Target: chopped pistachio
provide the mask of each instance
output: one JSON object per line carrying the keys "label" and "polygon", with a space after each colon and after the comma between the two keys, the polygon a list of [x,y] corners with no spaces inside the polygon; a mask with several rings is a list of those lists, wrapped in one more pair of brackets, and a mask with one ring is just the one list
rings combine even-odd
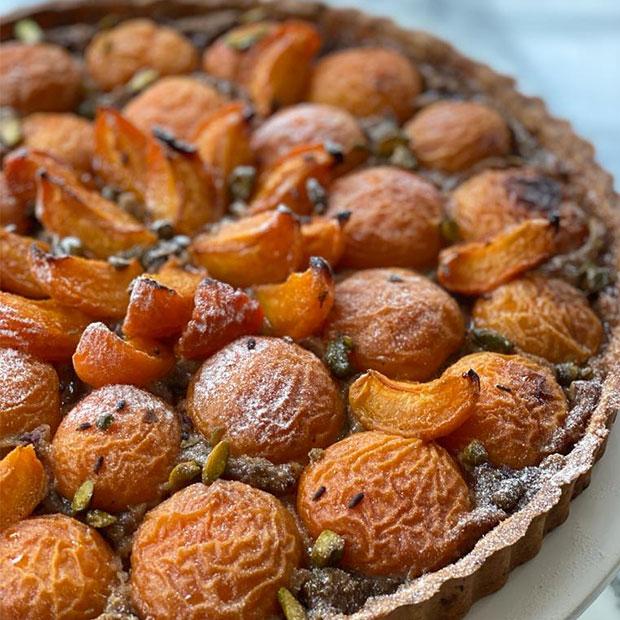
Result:
{"label": "chopped pistachio", "polygon": [[324,356],[324,362],[335,376],[341,378],[345,378],[351,375],[354,371],[350,359],[350,353],[353,348],[353,343],[350,337],[346,336],[340,336],[328,342]]}
{"label": "chopped pistachio", "polygon": [[557,364],[554,366],[556,378],[559,384],[565,387],[569,386],[573,382],[577,380],[587,379],[591,378],[593,373],[591,368],[588,367],[582,368],[571,362]]}
{"label": "chopped pistachio", "polygon": [[579,287],[588,294],[594,294],[599,292],[608,286],[612,281],[612,275],[609,269],[605,267],[601,267],[594,264],[588,264],[583,269],[579,281]]}
{"label": "chopped pistachio", "polygon": [[316,213],[324,213],[327,207],[327,193],[325,189],[316,178],[311,177],[307,179],[305,186],[307,195],[312,203]]}
{"label": "chopped pistachio", "polygon": [[97,428],[104,431],[108,429],[112,423],[114,419],[113,415],[108,413],[102,415],[97,419],[96,424]]}
{"label": "chopped pistachio", "polygon": [[30,44],[34,44],[42,42],[44,38],[44,33],[38,23],[31,19],[22,19],[17,22],[14,27],[14,33],[16,38],[23,43]]}
{"label": "chopped pistachio", "polygon": [[174,236],[174,227],[171,221],[167,219],[160,219],[155,221],[151,224],[150,229],[157,235],[159,239],[168,240],[172,239]]}
{"label": "chopped pistachio", "polygon": [[248,32],[231,32],[225,39],[225,44],[239,52],[243,52],[249,50],[252,46],[263,38],[268,34],[269,29],[267,25],[265,25],[255,28]]}
{"label": "chopped pistachio", "polygon": [[246,11],[240,15],[238,19],[239,23],[244,24],[253,23],[265,20],[268,17],[267,12],[264,7],[258,7]]}
{"label": "chopped pistachio", "polygon": [[491,498],[494,504],[499,508],[507,512],[513,510],[516,506],[525,491],[523,483],[519,480],[515,479],[508,479],[501,482],[497,490],[493,493]]}
{"label": "chopped pistachio", "polygon": [[440,223],[440,233],[444,240],[449,243],[456,243],[461,239],[460,234],[459,228],[457,223],[453,218],[445,217]]}
{"label": "chopped pistachio", "polygon": [[395,122],[389,119],[382,119],[366,129],[371,143],[371,149],[376,156],[383,158],[387,158],[391,157],[398,146],[408,147],[409,139]]}
{"label": "chopped pistachio", "polygon": [[252,166],[237,166],[231,171],[229,178],[229,187],[233,200],[243,202],[247,201],[251,195],[253,190],[256,177],[256,169]]}
{"label": "chopped pistachio", "polygon": [[282,587],[278,591],[278,600],[280,604],[286,620],[307,620],[307,615],[305,609],[301,604],[287,588]]}
{"label": "chopped pistachio", "polygon": [[500,353],[511,353],[514,349],[514,345],[503,335],[493,330],[484,328],[472,328],[470,332],[472,338],[475,345],[484,350]]}
{"label": "chopped pistachio", "polygon": [[201,472],[201,467],[195,460],[178,463],[171,471],[167,482],[165,486],[167,491],[174,491],[181,488],[198,476]]}
{"label": "chopped pistachio", "polygon": [[313,565],[320,568],[337,565],[341,559],[344,551],[345,540],[340,535],[328,529],[321,532],[314,544],[311,551],[311,560]]}
{"label": "chopped pistachio", "polygon": [[6,148],[12,148],[18,145],[22,141],[23,137],[22,127],[20,119],[16,116],[10,108],[3,108],[0,114],[0,141]]}
{"label": "chopped pistachio", "polygon": [[72,510],[75,512],[79,512],[85,510],[89,506],[94,490],[94,482],[91,480],[86,480],[77,490],[74,495],[71,505]]}
{"label": "chopped pistachio", "polygon": [[225,440],[221,440],[211,451],[205,461],[202,471],[202,480],[204,484],[210,484],[219,478],[224,472],[227,464],[229,452],[229,442]]}
{"label": "chopped pistachio", "polygon": [[84,249],[81,241],[78,237],[72,236],[60,238],[54,246],[54,254],[62,256],[82,256],[84,253]]}
{"label": "chopped pistachio", "polygon": [[395,166],[409,170],[413,170],[417,167],[418,163],[416,158],[407,146],[399,144],[394,149],[390,157],[390,163]]}
{"label": "chopped pistachio", "polygon": [[97,528],[103,528],[113,524],[117,522],[117,517],[104,511],[95,509],[93,510],[89,510],[86,514],[86,522],[91,526]]}
{"label": "chopped pistachio", "polygon": [[153,83],[159,78],[159,72],[156,70],[151,68],[147,68],[138,71],[134,74],[127,84],[127,89],[132,93],[138,93],[140,92]]}
{"label": "chopped pistachio", "polygon": [[225,427],[221,426],[217,426],[219,427],[214,428],[210,435],[209,439],[209,443],[211,447],[215,447],[222,440],[224,435],[226,431]]}
{"label": "chopped pistachio", "polygon": [[462,464],[468,467],[473,467],[488,461],[488,454],[484,444],[480,441],[476,439],[472,441],[459,453],[458,458]]}

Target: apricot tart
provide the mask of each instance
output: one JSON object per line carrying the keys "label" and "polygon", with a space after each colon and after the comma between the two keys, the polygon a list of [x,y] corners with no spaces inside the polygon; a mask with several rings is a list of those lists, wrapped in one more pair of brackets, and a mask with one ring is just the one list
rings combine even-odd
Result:
{"label": "apricot tart", "polygon": [[476,599],[501,587],[511,569],[537,553],[545,533],[567,518],[571,499],[586,487],[620,403],[618,268],[620,256],[620,208],[609,177],[594,161],[592,148],[536,101],[516,93],[512,81],[470,61],[427,33],[403,31],[389,22],[308,2],[198,1],[94,2],[44,6],[3,19],[0,30],[0,617],[8,619],[201,620],[461,618]]}

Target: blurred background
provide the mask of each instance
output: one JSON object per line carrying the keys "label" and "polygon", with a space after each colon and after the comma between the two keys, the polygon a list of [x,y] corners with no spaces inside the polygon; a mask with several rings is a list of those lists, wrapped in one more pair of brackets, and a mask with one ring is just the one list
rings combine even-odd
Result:
{"label": "blurred background", "polygon": [[[614,174],[616,188],[620,188],[620,0],[380,0],[326,0],[336,6],[354,6],[369,12],[393,18],[403,26],[427,30],[449,41],[466,54],[491,65],[497,70],[516,77],[521,91],[544,98],[554,115],[570,119],[577,132],[595,144],[600,163]],[[605,526],[605,515],[597,514],[595,499],[616,486],[618,471],[612,465],[618,462],[618,428],[605,458],[598,466],[591,489],[575,502],[571,518],[563,528],[562,536],[569,541],[569,527],[574,530],[575,539],[584,544],[583,534],[594,536]],[[581,616],[582,620],[620,620],[620,580],[618,576]],[[0,0],[0,16],[18,7],[36,3],[28,0]],[[472,620],[477,617],[477,608],[485,617],[484,600],[471,614]],[[544,547],[549,552],[555,543],[553,533]],[[613,540],[620,540],[620,531],[606,531]],[[580,565],[577,561],[572,580],[579,580]],[[537,584],[538,588],[553,587],[552,583]],[[509,583],[522,578],[520,574],[512,577]],[[543,615],[539,620],[552,620],[551,616]],[[616,497],[612,504],[619,505],[620,498]],[[540,556],[527,565],[541,561]],[[593,533],[587,532],[589,524]]]}

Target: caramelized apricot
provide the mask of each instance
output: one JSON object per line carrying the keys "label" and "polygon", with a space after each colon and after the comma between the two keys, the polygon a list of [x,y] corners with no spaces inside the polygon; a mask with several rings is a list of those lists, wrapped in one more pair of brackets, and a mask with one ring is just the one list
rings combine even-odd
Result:
{"label": "caramelized apricot", "polygon": [[83,333],[73,356],[73,365],[78,377],[86,383],[94,387],[112,384],[129,384],[144,386],[168,374],[174,365],[174,357],[167,347],[151,339],[139,337],[124,340],[111,331],[102,323],[91,323]]}
{"label": "caramelized apricot", "polygon": [[94,391],[78,403],[63,419],[52,442],[52,463],[58,491],[70,500],[85,481],[90,480],[95,484],[90,503],[91,507],[114,512],[135,504],[157,500],[161,494],[161,485],[166,481],[174,463],[180,445],[180,426],[174,411],[165,403],[151,394],[129,385],[110,385]]}
{"label": "caramelized apricot", "polygon": [[350,164],[356,163],[362,159],[361,152],[366,144],[366,138],[355,118],[345,110],[329,105],[302,103],[281,110],[269,118],[254,132],[251,143],[261,167],[269,167],[296,147],[309,144],[324,143],[332,143],[338,146]]}
{"label": "caramelized apricot", "polygon": [[278,615],[277,592],[280,587],[289,585],[294,571],[301,559],[302,545],[293,517],[281,503],[272,495],[238,482],[220,480],[209,486],[195,484],[182,490],[147,514],[134,539],[131,563],[132,601],[141,616],[152,618],[208,618],[212,620],[226,620],[233,617],[256,620]]}
{"label": "caramelized apricot", "polygon": [[128,264],[118,268],[105,261],[88,259],[75,256],[53,256],[34,246],[30,253],[30,265],[32,273],[43,290],[51,297],[61,304],[79,309],[91,316],[96,317],[123,318],[129,302],[128,287],[133,280],[143,272],[139,260],[134,259]]}
{"label": "caramelized apricot", "polygon": [[405,132],[409,135],[412,150],[419,161],[426,166],[452,172],[463,170],[487,157],[508,155],[511,148],[511,135],[507,124],[500,114],[491,108],[480,103],[468,101],[442,100],[431,104],[420,111],[405,127]]}
{"label": "caramelized apricot", "polygon": [[441,240],[438,226],[441,219],[442,209],[441,195],[435,187],[418,175],[392,167],[376,167],[354,172],[336,181],[330,189],[328,216],[348,211],[352,214],[344,226],[346,242],[342,263],[346,267],[360,268],[398,266],[407,267],[427,267],[435,263],[441,244]]}
{"label": "caramelized apricot", "polygon": [[302,273],[292,273],[284,283],[258,286],[255,290],[255,295],[263,310],[274,335],[287,336],[299,340],[310,336],[319,331],[332,308],[334,299],[334,281],[330,266],[323,258],[311,257],[309,268]]}
{"label": "caramelized apricot", "polygon": [[0,227],[0,289],[34,299],[45,298],[47,295],[30,271],[29,260],[30,251],[33,244],[42,251],[49,250],[47,244],[29,237],[24,237],[10,232]]}
{"label": "caramelized apricot", "polygon": [[206,278],[199,285],[196,292],[192,317],[183,332],[177,346],[177,353],[188,359],[205,359],[237,338],[259,332],[263,319],[263,312],[257,301],[251,298],[244,292],[222,282]]}
{"label": "caramelized apricot", "polygon": [[199,235],[195,238],[191,247],[191,253],[195,262],[205,267],[211,276],[235,286],[241,287],[282,281],[297,268],[302,258],[301,236],[298,220],[288,211],[279,209],[244,218],[236,222],[223,224],[213,231]]}
{"label": "caramelized apricot", "polygon": [[211,113],[225,103],[225,98],[214,88],[190,77],[165,77],[156,82],[128,103],[123,110],[124,115],[127,119],[144,132],[149,133],[156,127],[162,127],[181,139],[190,140]]}
{"label": "caramelized apricot", "polygon": [[223,437],[229,440],[232,453],[266,457],[277,464],[293,460],[306,460],[309,449],[328,446],[340,432],[344,419],[343,404],[337,387],[320,361],[311,353],[295,344],[274,338],[259,337],[238,339],[204,362],[189,387],[187,400],[188,412],[195,426],[207,438],[213,430],[220,427],[225,429]]}
{"label": "caramelized apricot", "polygon": [[0,534],[0,580],[2,592],[0,599],[0,618],[53,618],[57,620],[78,620],[95,617],[104,612],[107,599],[118,580],[117,572],[121,570],[120,562],[97,531],[74,519],[60,514],[55,514],[26,519],[10,527]]}
{"label": "caramelized apricot", "polygon": [[18,42],[7,42],[0,46],[2,61],[0,65],[0,106],[13,108],[22,114],[40,111],[60,112],[72,109],[77,102],[80,94],[81,73],[78,63],[60,46],[42,43],[34,44],[26,44]]}
{"label": "caramelized apricot", "polygon": [[477,327],[492,329],[502,334],[523,351],[544,358],[554,363],[567,362],[582,363],[597,352],[602,340],[603,330],[600,320],[590,308],[584,295],[569,284],[559,279],[549,278],[539,275],[530,275],[500,286],[484,298],[478,299],[473,310],[473,319]]}
{"label": "caramelized apricot", "polygon": [[585,240],[588,230],[585,215],[579,207],[564,197],[562,185],[555,180],[530,168],[513,168],[506,170],[486,170],[472,177],[460,185],[453,191],[449,205],[451,216],[457,224],[460,235],[465,241],[483,241],[500,233],[503,229],[531,218],[548,218],[553,215],[559,215],[559,227],[556,242],[559,251],[563,252],[579,245]]}
{"label": "caramelized apricot", "polygon": [[52,300],[31,300],[8,293],[0,292],[0,347],[14,348],[46,361],[66,361],[71,357],[77,345],[82,332],[90,322],[90,318],[79,310],[65,307]]}
{"label": "caramelized apricot", "polygon": [[39,502],[44,498],[47,488],[47,479],[43,465],[37,457],[32,445],[15,447],[11,452],[0,461],[0,531],[30,515]]}
{"label": "caramelized apricot", "polygon": [[353,342],[352,361],[358,370],[374,369],[389,377],[422,381],[428,379],[438,370],[448,357],[458,349],[464,338],[464,321],[458,305],[446,292],[426,278],[405,269],[373,269],[355,273],[336,285],[335,302],[326,327],[326,338],[331,339],[343,335],[349,336]]}
{"label": "caramelized apricot", "polygon": [[22,126],[24,137],[24,146],[30,149],[44,151],[58,158],[76,170],[87,172],[91,170],[94,147],[94,134],[92,124],[85,119],[70,113],[35,113],[24,119]]}
{"label": "caramelized apricot", "polygon": [[537,465],[548,452],[548,448],[554,435],[564,422],[567,412],[566,397],[549,369],[524,357],[485,352],[468,355],[461,359],[447,370],[444,376],[458,377],[471,368],[478,374],[480,383],[480,395],[471,415],[462,425],[442,440],[442,444],[455,453],[465,448],[474,440],[481,441],[491,462],[497,466],[503,465],[514,468]]}
{"label": "caramelized apricot", "polygon": [[148,19],[132,19],[124,22],[110,29],[101,31],[95,35],[85,52],[85,62],[90,75],[98,86],[104,90],[109,90],[125,84],[139,71],[145,69],[152,69],[162,76],[189,73],[196,67],[198,60],[197,52],[191,42],[174,29],[160,25]]}
{"label": "caramelized apricot", "polygon": [[50,364],[39,361],[27,354],[13,349],[0,348],[0,374],[3,378],[0,388],[0,438],[31,431],[41,425],[48,425],[53,433],[61,420],[60,403],[59,380],[54,367]]}
{"label": "caramelized apricot", "polygon": [[37,216],[48,230],[61,236],[78,236],[84,247],[91,251],[97,258],[105,258],[117,252],[130,249],[137,245],[144,246],[154,243],[156,239],[155,235],[134,218],[114,203],[80,185],[43,173],[38,176]]}
{"label": "caramelized apricot", "polygon": [[99,176],[106,182],[119,189],[130,191],[143,200],[146,190],[147,166],[146,158],[148,139],[142,132],[117,111],[111,108],[100,108],[97,112],[94,129],[95,141],[95,154],[93,162],[93,166]]}
{"label": "caramelized apricot", "polygon": [[165,141],[157,140],[150,140],[147,149],[147,178],[145,198],[146,206],[153,219],[164,219],[170,221],[178,232],[193,235],[204,225],[218,219],[222,214],[222,206],[218,200],[214,178],[210,171],[206,168],[195,148],[162,135]]}
{"label": "caramelized apricot", "polygon": [[311,214],[315,207],[311,195],[307,188],[308,179],[314,179],[322,185],[326,185],[330,178],[330,173],[335,163],[334,157],[321,145],[304,145],[293,149],[286,155],[261,175],[256,192],[250,205],[250,211],[256,213],[274,209],[280,205],[284,205],[298,214]]}
{"label": "caramelized apricot", "polygon": [[554,253],[557,227],[555,222],[542,219],[532,219],[508,228],[486,242],[473,242],[454,245],[442,251],[439,258],[438,279],[441,285],[448,290],[467,295],[479,295],[492,290],[501,284],[540,264]]}
{"label": "caramelized apricot", "polygon": [[461,425],[473,412],[480,390],[480,383],[476,373],[467,369],[460,373],[444,374],[438,379],[425,383],[417,383],[392,380],[372,370],[361,376],[349,387],[349,408],[366,429],[381,431],[406,437],[416,437],[426,441],[447,435]]}
{"label": "caramelized apricot", "polygon": [[310,87],[308,99],[314,103],[327,104],[342,108],[356,116],[393,115],[401,122],[410,117],[414,109],[414,101],[423,89],[422,78],[416,67],[408,59],[398,52],[388,49],[367,47],[369,48],[354,48],[333,52],[320,60],[316,66]]}
{"label": "caramelized apricot", "polygon": [[10,190],[4,171],[0,171],[0,227],[13,226],[16,233],[24,234],[30,229],[30,219],[28,213],[27,205],[17,199]]}
{"label": "caramelized apricot", "polygon": [[343,229],[346,218],[339,216],[331,218],[318,216],[313,218],[308,222],[301,225],[301,229],[303,252],[303,259],[300,266],[307,266],[312,256],[318,256],[323,258],[333,267],[337,266],[344,252],[346,239]]}
{"label": "caramelized apricot", "polygon": [[344,567],[370,575],[408,574],[412,577],[443,566],[462,550],[465,535],[457,527],[458,522],[471,508],[468,488],[457,467],[446,451],[433,443],[370,431],[355,434],[328,447],[322,458],[306,468],[300,480],[297,501],[297,511],[313,538],[327,528],[345,538],[344,553],[341,563]]}

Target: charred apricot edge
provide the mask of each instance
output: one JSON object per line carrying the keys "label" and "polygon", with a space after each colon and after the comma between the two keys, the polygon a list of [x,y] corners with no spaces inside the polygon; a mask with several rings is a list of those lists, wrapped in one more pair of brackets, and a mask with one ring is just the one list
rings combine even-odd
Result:
{"label": "charred apricot edge", "polygon": [[30,251],[33,244],[42,251],[46,251],[50,248],[46,243],[10,232],[4,228],[0,228],[0,289],[30,298],[35,299],[45,298],[47,295],[30,271],[29,260]]}
{"label": "charred apricot edge", "polygon": [[442,286],[451,291],[468,295],[478,295],[492,290],[501,284],[540,264],[554,253],[558,224],[557,220],[532,219],[513,226],[499,233],[488,242],[475,242],[460,244],[444,249],[439,257],[438,279]]}
{"label": "charred apricot edge", "polygon": [[43,465],[37,457],[32,445],[16,447],[0,461],[0,531],[26,517],[30,515],[39,502],[45,497],[47,486],[47,479]]}
{"label": "charred apricot edge", "polygon": [[319,331],[330,312],[334,301],[334,282],[331,267],[323,258],[313,256],[310,260],[310,267],[302,273],[292,273],[284,283],[260,286],[255,289],[255,295],[262,307],[275,336],[288,336],[295,339],[302,339],[312,335]]}
{"label": "charred apricot edge", "polygon": [[43,251],[36,246],[32,246],[29,259],[32,273],[41,286],[53,299],[67,306],[76,308],[93,317],[122,318],[125,314],[129,301],[128,287],[133,280],[142,273],[142,267],[137,259],[132,260],[127,266],[117,268],[105,261],[88,259],[75,256],[54,256]]}
{"label": "charred apricot edge", "polygon": [[302,266],[308,265],[312,256],[319,256],[325,259],[331,266],[335,268],[340,260],[344,253],[346,241],[346,236],[343,229],[343,223],[347,221],[349,213],[345,211],[340,218],[339,216],[332,218],[317,216],[307,223],[302,223],[301,230],[303,251],[304,257],[303,256]]}

